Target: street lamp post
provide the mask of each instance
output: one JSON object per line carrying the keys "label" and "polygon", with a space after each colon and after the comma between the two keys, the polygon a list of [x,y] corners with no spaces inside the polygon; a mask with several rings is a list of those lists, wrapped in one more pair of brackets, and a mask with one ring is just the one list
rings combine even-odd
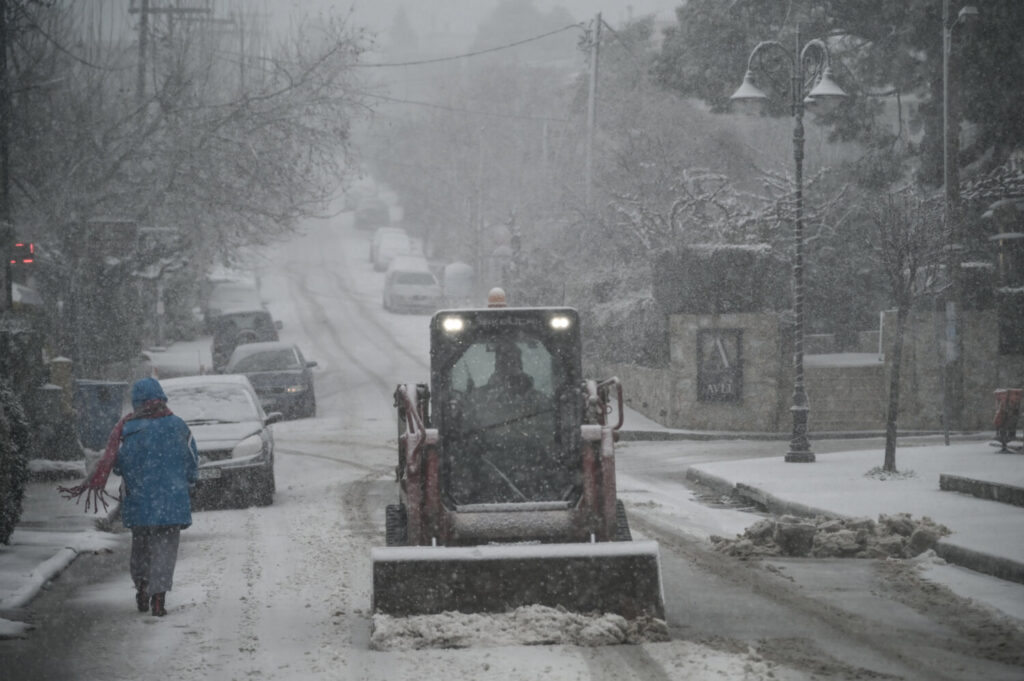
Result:
{"label": "street lamp post", "polygon": [[[942,102],[943,176],[944,190],[943,213],[944,225],[953,245],[958,243],[962,236],[959,229],[959,208],[960,204],[958,159],[959,155],[959,118],[954,122],[951,112],[950,63],[953,29],[958,25],[974,19],[978,14],[977,8],[970,5],[962,7],[954,20],[950,20],[949,0],[942,0],[942,79],[943,83]],[[959,388],[959,373],[956,369],[958,359],[957,298],[959,286],[954,286],[951,297],[947,299],[945,310],[947,331],[945,361],[942,371],[943,379],[943,425],[945,444],[949,445],[949,434],[953,411],[960,415],[960,399],[950,400],[954,384]],[[951,284],[955,284],[958,272],[957,251],[955,247],[949,250],[948,274],[951,278]],[[951,405],[951,401],[956,401],[956,406]]]}
{"label": "street lamp post", "polygon": [[792,53],[778,41],[765,41],[758,44],[748,58],[748,68],[742,84],[731,97],[732,101],[762,103],[768,99],[767,95],[754,84],[754,69],[771,78],[788,65],[790,80],[791,112],[794,119],[793,140],[793,154],[795,169],[794,257],[792,267],[794,306],[794,382],[791,411],[793,420],[792,436],[785,462],[814,462],[815,457],[807,437],[809,405],[804,383],[804,295],[803,272],[804,267],[803,180],[804,136],[803,116],[806,103],[825,102],[846,98],[846,93],[833,81],[827,47],[823,41],[814,38],[802,46],[798,28],[795,40],[795,49]]}

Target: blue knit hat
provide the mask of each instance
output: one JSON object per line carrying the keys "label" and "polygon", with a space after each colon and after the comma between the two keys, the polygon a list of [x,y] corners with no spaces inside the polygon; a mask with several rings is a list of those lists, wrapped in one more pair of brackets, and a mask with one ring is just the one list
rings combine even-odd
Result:
{"label": "blue knit hat", "polygon": [[155,399],[160,399],[166,401],[167,397],[159,383],[155,378],[148,377],[139,380],[132,386],[131,397],[133,409],[139,409],[145,402]]}

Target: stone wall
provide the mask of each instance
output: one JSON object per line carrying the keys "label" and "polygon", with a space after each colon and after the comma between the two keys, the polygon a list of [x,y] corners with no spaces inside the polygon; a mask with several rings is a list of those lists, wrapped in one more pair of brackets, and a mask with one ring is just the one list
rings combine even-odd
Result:
{"label": "stone wall", "polygon": [[[998,316],[996,310],[970,311],[961,312],[963,383],[963,411],[958,428],[971,431],[991,430],[995,408],[994,389],[1024,387],[1024,355],[999,355]],[[941,429],[943,425],[943,393],[942,366],[946,358],[945,327],[945,313],[925,311],[911,313],[905,337],[901,373],[901,394],[900,427],[915,429]],[[884,342],[887,349],[891,347],[895,325],[895,312],[886,312]]]}
{"label": "stone wall", "polygon": [[836,365],[808,364],[805,368],[805,385],[810,407],[808,428],[810,433],[819,432],[854,431],[879,431],[885,428],[886,399],[885,366],[874,354],[875,363],[860,365]]}
{"label": "stone wall", "polygon": [[[607,364],[600,375],[616,375],[622,380],[627,404],[641,413],[669,427],[702,430],[773,432],[778,431],[782,414],[788,419],[788,401],[792,390],[791,349],[789,326],[781,314],[726,313],[703,315],[669,315],[670,360],[668,369],[655,369],[624,363]],[[708,399],[708,387],[701,385],[700,342],[704,343],[705,365],[718,360],[726,348],[718,348],[709,334],[722,331],[730,341],[739,339],[738,355],[734,356],[735,346],[729,346],[727,364],[739,373],[734,395]]]}
{"label": "stone wall", "polygon": [[[715,430],[735,432],[786,432],[791,428],[792,360],[789,323],[780,314],[733,314],[709,315],[669,315],[670,363],[668,369],[644,367],[627,363],[606,363],[596,374],[602,376],[616,375],[622,380],[626,402],[631,408],[668,427],[692,430]],[[805,383],[810,405],[809,432],[883,431],[892,354],[888,351],[885,362],[877,361],[877,354],[865,353],[858,362],[823,363],[805,359]],[[998,320],[995,311],[969,311],[963,314],[964,409],[959,429],[984,432],[991,429],[995,406],[994,389],[1024,386],[1024,355],[998,355]],[[898,424],[901,430],[941,430],[943,426],[943,384],[941,368],[945,357],[945,319],[942,313],[918,312],[911,314],[904,342]],[[709,330],[739,331],[741,336],[740,361],[742,376],[738,397],[732,400],[699,399],[698,335]],[[883,341],[885,348],[891,348],[896,313],[885,313]]]}

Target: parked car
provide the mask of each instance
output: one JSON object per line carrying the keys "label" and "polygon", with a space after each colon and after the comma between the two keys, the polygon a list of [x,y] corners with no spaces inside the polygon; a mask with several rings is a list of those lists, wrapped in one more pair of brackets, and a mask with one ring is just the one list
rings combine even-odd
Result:
{"label": "parked car", "polygon": [[368,199],[361,202],[354,214],[353,223],[356,229],[365,230],[371,230],[380,227],[390,225],[391,221],[390,214],[390,210],[387,204],[378,199]]}
{"label": "parked car", "polygon": [[253,504],[263,506],[272,504],[276,487],[274,471],[274,436],[270,426],[284,418],[281,413],[264,411],[250,382],[244,375],[202,375],[161,380],[161,385],[168,397],[168,407],[189,425],[197,445],[199,456],[199,478],[194,494],[201,501],[224,502],[241,500],[242,505]]}
{"label": "parked car", "polygon": [[371,263],[376,263],[377,253],[381,242],[384,237],[389,234],[402,234],[408,237],[407,233],[403,228],[394,226],[376,228],[370,241],[369,252],[369,259]]}
{"label": "parked car", "polygon": [[223,371],[236,347],[243,344],[279,340],[277,331],[282,328],[282,322],[274,320],[266,309],[259,308],[255,309],[244,308],[223,313],[213,321],[213,339],[211,349],[211,355],[214,372]]}
{"label": "parked car", "polygon": [[442,288],[429,267],[425,258],[416,256],[401,256],[393,259],[387,270],[382,296],[383,308],[389,311],[414,311],[433,312],[442,306],[443,298]]}
{"label": "parked car", "polygon": [[317,362],[306,360],[296,345],[283,342],[258,342],[236,346],[225,369],[226,374],[244,374],[250,381],[265,411],[270,412],[279,411],[289,418],[314,417],[317,413],[312,368],[317,366]]}
{"label": "parked car", "polygon": [[255,285],[245,282],[228,281],[215,284],[210,292],[205,305],[204,318],[208,328],[212,328],[217,317],[230,310],[243,309],[257,309],[263,306],[261,294]]}
{"label": "parked car", "polygon": [[375,253],[375,258],[373,262],[375,271],[385,271],[394,257],[412,254],[412,243],[405,231],[386,233],[382,235]]}

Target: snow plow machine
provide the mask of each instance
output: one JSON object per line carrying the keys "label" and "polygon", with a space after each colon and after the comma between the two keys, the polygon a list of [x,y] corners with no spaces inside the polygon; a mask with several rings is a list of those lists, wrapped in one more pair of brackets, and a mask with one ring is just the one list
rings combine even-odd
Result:
{"label": "snow plow machine", "polygon": [[[401,616],[448,612],[504,612],[535,603],[581,613],[616,613],[628,619],[644,616],[665,618],[657,542],[632,540],[625,509],[616,492],[614,443],[623,420],[621,386],[616,378],[600,381],[582,379],[579,319],[574,308],[506,308],[499,289],[485,308],[438,311],[432,318],[430,329],[431,384],[399,384],[394,395],[398,414],[398,503],[386,507],[386,546],[373,548],[373,612]],[[608,424],[613,395],[618,398],[618,423]]]}

